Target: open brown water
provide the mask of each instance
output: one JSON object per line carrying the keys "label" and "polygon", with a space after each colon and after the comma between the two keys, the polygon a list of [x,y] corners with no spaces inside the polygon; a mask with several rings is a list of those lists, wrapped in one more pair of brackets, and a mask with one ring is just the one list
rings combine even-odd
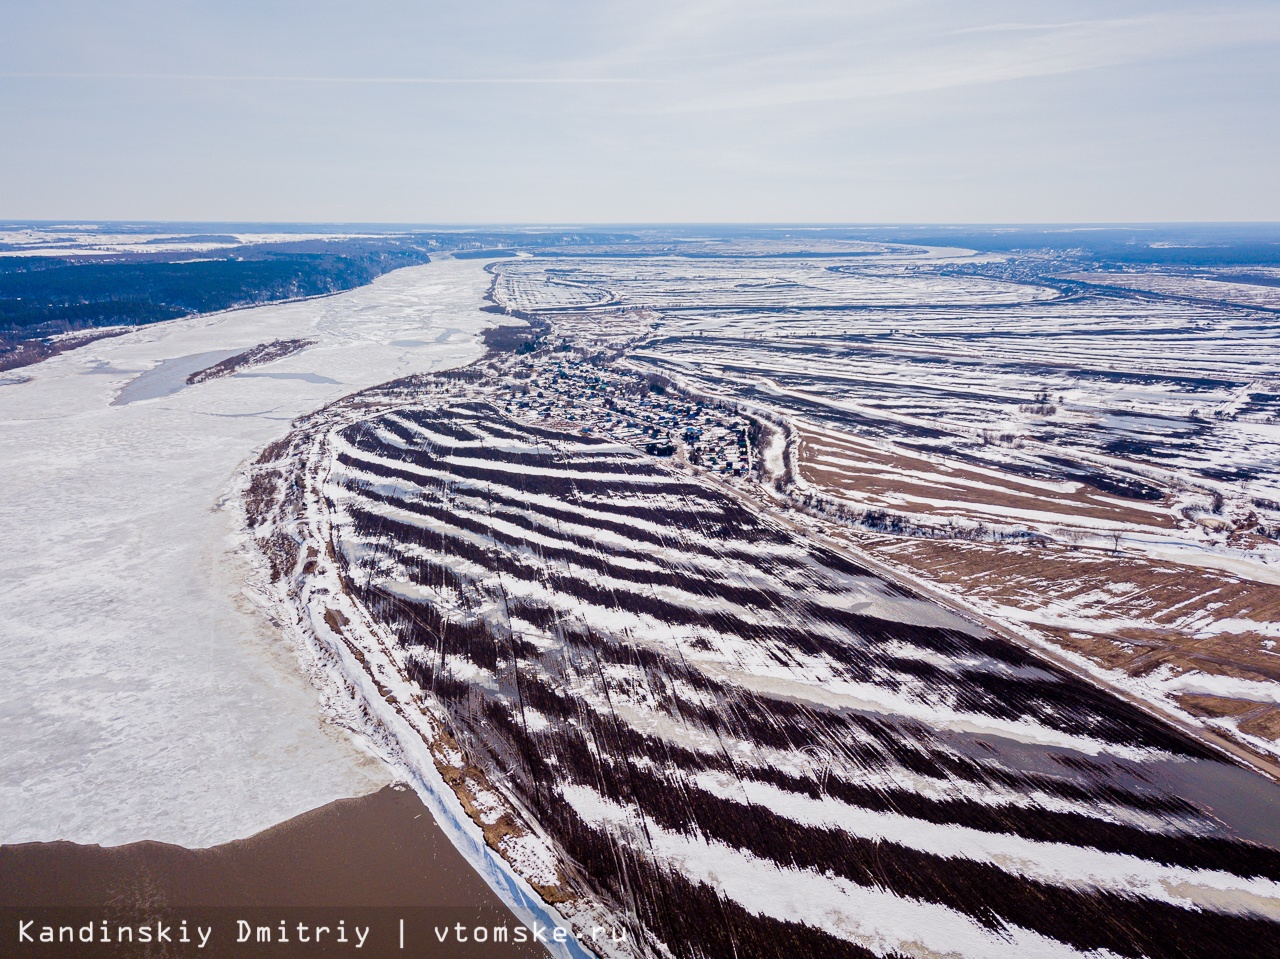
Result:
{"label": "open brown water", "polygon": [[[55,842],[0,846],[0,955],[89,956],[449,956],[533,957],[547,955],[541,945],[458,946],[450,932],[451,951],[434,940],[433,928],[462,923],[465,928],[519,925],[516,919],[444,835],[413,791],[389,786],[366,797],[336,801],[242,840],[200,850],[149,841],[114,847]],[[177,940],[185,918],[192,943],[114,945],[23,943],[15,939],[18,921],[35,920],[29,931],[37,936],[42,925],[70,925],[78,933],[91,922],[97,939],[105,919],[113,939],[118,925],[170,923],[170,938]],[[331,940],[342,921],[349,943],[300,943],[296,928],[299,921],[312,941],[316,925],[328,925]],[[256,943],[257,927],[270,927],[276,940],[269,946]],[[198,949],[197,924],[214,929],[204,950]],[[239,943],[241,918],[256,931],[250,942]],[[363,948],[355,949],[355,928],[369,929]],[[400,949],[399,920],[406,920],[406,948]],[[289,943],[278,942],[280,920],[285,920]]]}

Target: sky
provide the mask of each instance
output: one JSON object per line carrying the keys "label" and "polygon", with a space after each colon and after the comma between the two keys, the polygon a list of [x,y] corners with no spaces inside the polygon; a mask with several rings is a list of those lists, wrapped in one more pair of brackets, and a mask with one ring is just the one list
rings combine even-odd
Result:
{"label": "sky", "polygon": [[0,218],[431,223],[845,222],[1116,222],[1280,220],[1280,4],[1274,0],[1054,2],[898,0],[535,0],[438,3],[433,0],[41,0],[0,0]]}

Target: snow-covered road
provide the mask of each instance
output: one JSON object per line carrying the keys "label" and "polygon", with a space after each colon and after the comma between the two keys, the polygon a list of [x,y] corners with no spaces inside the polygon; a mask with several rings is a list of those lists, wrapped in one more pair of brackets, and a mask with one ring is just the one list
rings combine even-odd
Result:
{"label": "snow-covered road", "polygon": [[[149,839],[201,846],[241,837],[335,798],[370,792],[388,779],[380,764],[323,721],[316,693],[299,671],[293,650],[242,592],[249,566],[238,552],[234,510],[220,506],[241,462],[287,430],[291,419],[352,391],[410,373],[462,365],[483,353],[477,335],[493,318],[479,311],[489,280],[481,262],[445,260],[392,273],[363,288],[327,298],[172,321],[88,345],[15,373],[0,389],[0,742],[0,843],[63,839],[110,844]],[[314,346],[270,364],[188,388],[183,362],[202,353],[217,359],[266,341],[311,338]],[[169,361],[164,369],[114,403],[128,383]]]}

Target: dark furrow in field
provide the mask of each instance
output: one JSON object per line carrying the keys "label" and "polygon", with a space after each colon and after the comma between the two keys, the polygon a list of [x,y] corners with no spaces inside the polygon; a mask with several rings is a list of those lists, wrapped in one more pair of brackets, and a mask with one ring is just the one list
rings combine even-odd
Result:
{"label": "dark furrow in field", "polygon": [[[1239,941],[1267,942],[1278,926],[1245,910],[1136,891],[1112,873],[1178,868],[1280,878],[1280,853],[1235,840],[1210,817],[1145,770],[1148,758],[1208,762],[1204,747],[1132,706],[991,634],[951,625],[908,591],[882,583],[842,556],[803,541],[720,494],[632,450],[503,419],[490,405],[475,402],[441,410],[400,408],[342,430],[328,489],[347,588],[411,653],[408,676],[445,707],[455,739],[548,831],[577,886],[632,918],[679,956],[785,955],[784,944],[811,955],[869,955],[836,929],[770,918],[729,887],[713,890],[692,868],[702,850],[723,850],[787,870],[946,911],[1001,937],[1029,929],[1079,950],[1107,949],[1124,956],[1227,956]],[[1124,860],[1082,879],[1055,872],[1055,850],[1072,846]],[[1021,843],[1019,856],[1040,857],[1029,873],[982,852],[976,836]],[[633,818],[620,832],[583,812],[597,802]],[[883,822],[899,839],[863,834],[845,822]],[[960,850],[931,848],[940,830],[960,830]],[[851,593],[867,596],[868,609],[840,608]],[[835,818],[807,823],[796,810],[813,808]],[[687,843],[687,852],[669,859],[660,845]]]}

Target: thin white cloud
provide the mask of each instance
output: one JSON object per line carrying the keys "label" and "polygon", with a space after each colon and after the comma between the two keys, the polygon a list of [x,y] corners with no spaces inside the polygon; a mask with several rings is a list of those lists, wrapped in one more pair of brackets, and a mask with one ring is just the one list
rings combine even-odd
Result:
{"label": "thin white cloud", "polygon": [[655,84],[663,81],[650,78],[618,77],[399,77],[244,75],[212,74],[115,73],[21,72],[0,72],[0,79],[45,79],[78,80],[230,82],[268,83],[272,82],[291,83],[374,85],[561,85],[587,84]]}
{"label": "thin white cloud", "polygon": [[805,27],[816,32],[807,38],[794,35],[794,25],[779,21],[771,32],[766,17],[732,37],[733,52],[712,37],[686,36],[681,43],[672,45],[660,67],[683,87],[680,98],[654,108],[682,112],[754,109],[843,100],[864,100],[988,85],[1033,78],[1068,74],[1242,44],[1280,40],[1280,6],[1199,13],[1176,13],[1034,24],[1002,22],[956,28],[924,18],[917,24],[894,23],[891,30],[879,23],[833,18],[825,30],[813,19]]}
{"label": "thin white cloud", "polygon": [[1280,184],[1272,169],[1280,144],[1280,3],[1275,0],[649,0],[638,4],[582,0],[493,0],[471,5],[438,0],[199,4],[136,0],[52,0],[39,4],[9,3],[0,42],[0,178],[11,185],[3,213],[36,217],[412,220],[1096,220],[1277,218]]}
{"label": "thin white cloud", "polygon": [[990,33],[1025,32],[1045,32],[1091,26],[1101,23],[1123,24],[1138,22],[1138,18],[1112,18],[1108,20],[1079,20],[1059,22],[1004,22],[957,28],[948,32],[956,35]]}

